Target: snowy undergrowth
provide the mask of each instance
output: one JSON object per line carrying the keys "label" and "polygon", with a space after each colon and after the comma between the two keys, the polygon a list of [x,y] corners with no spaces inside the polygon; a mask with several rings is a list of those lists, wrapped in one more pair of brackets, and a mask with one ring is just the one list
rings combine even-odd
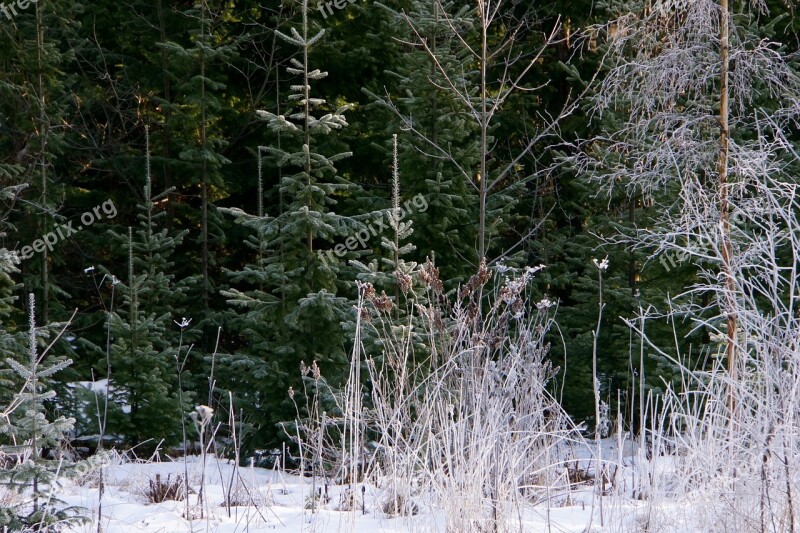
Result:
{"label": "snowy undergrowth", "polygon": [[[212,531],[219,532],[256,531],[327,532],[341,531],[376,532],[442,532],[447,530],[445,512],[441,510],[408,517],[392,516],[383,511],[381,504],[388,487],[366,483],[363,497],[360,488],[355,497],[355,510],[347,505],[350,486],[333,484],[323,489],[323,497],[313,514],[307,505],[312,489],[311,479],[276,471],[257,468],[240,468],[241,482],[249,494],[241,505],[232,507],[230,517],[223,503],[226,485],[234,465],[225,460],[208,459],[205,486],[209,512],[205,519],[184,519],[184,503],[175,500],[154,504],[148,502],[147,493],[150,481],[158,475],[163,479],[183,475],[183,462],[126,461],[118,460],[105,467],[106,492],[104,496],[102,530],[108,533],[118,533],[135,531],[150,532]],[[548,531],[548,520],[552,531],[583,531],[588,521],[589,508],[579,494],[573,504],[547,510],[542,507],[529,509],[521,519],[525,531]],[[65,502],[86,508],[92,521],[68,530],[76,532],[97,532],[96,512],[97,502],[97,484],[87,480],[82,483],[66,483],[60,495]],[[191,486],[197,488],[200,483],[201,462],[199,457],[188,457]],[[196,494],[189,493],[190,508],[198,506]]]}
{"label": "snowy undergrowth", "polygon": [[553,322],[548,301],[532,302],[530,284],[539,267],[518,272],[501,268],[493,274],[485,265],[453,296],[444,294],[436,267],[429,261],[423,265],[403,264],[396,274],[402,295],[393,299],[378,293],[370,283],[361,283],[357,311],[356,340],[347,387],[341,391],[330,390],[315,364],[303,369],[313,400],[298,412],[298,420],[287,431],[301,449],[302,468],[311,473],[317,486],[325,479],[350,482],[358,495],[362,483],[382,487],[380,509],[392,516],[440,517],[445,532],[519,531],[530,513],[549,515],[572,489],[565,452],[571,442],[581,446],[584,440],[549,389],[556,370],[547,358],[549,347],[545,339]]}
{"label": "snowy undergrowth", "polygon": [[[358,310],[359,342],[352,356],[350,381],[343,391],[328,390],[315,363],[303,370],[312,398],[293,425],[300,453],[300,472],[294,474],[251,468],[234,469],[232,463],[212,456],[167,462],[117,460],[104,468],[102,531],[401,531],[438,532],[531,531],[685,532],[702,531],[793,531],[798,480],[796,435],[797,377],[796,320],[779,297],[770,312],[756,296],[739,298],[739,380],[732,381],[719,356],[708,368],[690,368],[684,357],[672,358],[682,380],[667,384],[664,394],[643,399],[643,434],[632,438],[623,431],[623,414],[611,421],[612,435],[597,446],[587,443],[548,389],[554,370],[546,359],[545,333],[552,323],[547,300],[533,304],[526,290],[535,270],[497,272],[496,289],[489,289],[490,272],[484,267],[463,287],[456,302],[443,304],[435,266],[428,262],[410,273],[418,278],[420,290],[408,285],[406,314],[398,314],[391,299],[362,283]],[[73,526],[72,531],[96,531],[99,493],[95,478],[61,482],[57,498],[66,505],[85,507],[90,523]],[[189,501],[150,503],[147,493],[154,480],[174,480],[188,471]],[[758,281],[761,294],[782,293],[786,280]],[[647,345],[647,316],[629,322]],[[781,209],[783,224],[798,227],[791,209]],[[327,401],[336,407],[328,413],[321,406]],[[795,235],[784,234],[795,251]],[[230,494],[231,507],[222,505]],[[713,328],[719,320],[703,323]]]}
{"label": "snowy undergrowth", "polygon": [[[617,498],[641,498],[645,511],[631,526],[629,509],[610,509],[605,524],[619,531],[785,532],[799,529],[800,451],[800,321],[798,317],[800,245],[800,205],[797,178],[800,161],[795,137],[800,111],[795,57],[773,40],[773,30],[764,24],[767,2],[662,1],[633,3],[619,18],[586,34],[607,36],[606,71],[591,100],[591,111],[596,119],[616,113],[622,122],[586,141],[566,159],[610,197],[620,192],[652,204],[652,216],[638,221],[636,233],[606,238],[656,259],[661,253],[679,257],[696,268],[693,285],[642,303],[639,315],[627,322],[641,342],[642,359],[655,355],[663,364],[663,394],[649,399],[646,438],[667,443],[674,454],[669,472],[658,472],[661,462],[639,455],[632,490],[623,491],[618,483],[611,491],[609,505]],[[657,322],[674,327],[674,342],[656,341]]]}
{"label": "snowy undergrowth", "polygon": [[[582,440],[547,387],[556,371],[546,358],[549,348],[545,340],[552,319],[546,306],[537,307],[530,302],[529,285],[537,269],[528,269],[519,275],[498,275],[493,289],[489,289],[490,273],[484,264],[463,288],[453,305],[416,305],[401,328],[389,326],[389,314],[382,314],[368,285],[362,289],[362,308],[374,307],[378,318],[374,323],[384,335],[382,360],[367,355],[365,363],[372,389],[370,407],[364,410],[363,420],[378,432],[376,461],[370,466],[377,475],[385,476],[393,487],[389,498],[413,499],[417,494],[429,495],[435,507],[444,511],[447,531],[519,531],[528,509],[538,505],[551,506],[555,495],[565,492],[564,465],[557,449],[560,443]],[[423,284],[436,296],[438,276],[434,265],[428,263],[418,272]],[[425,345],[428,359],[419,364],[420,356],[412,347],[416,341]]]}
{"label": "snowy undergrowth", "polygon": [[[243,531],[330,532],[396,532],[443,533],[454,530],[448,518],[449,509],[443,508],[436,494],[415,492],[419,511],[416,515],[397,515],[385,506],[386,496],[395,490],[396,481],[387,475],[378,480],[356,484],[315,484],[310,477],[259,468],[239,468],[243,499],[228,512],[224,503],[233,466],[227,459],[208,458],[204,484],[208,513],[199,520],[197,493],[202,470],[201,457],[187,457],[190,481],[189,504],[193,511],[190,521],[184,517],[184,502],[171,500],[155,504],[148,502],[149,482],[158,476],[173,479],[183,474],[184,462],[129,461],[118,455],[105,468],[102,529],[106,533],[208,531],[231,533]],[[662,483],[674,482],[682,473],[679,455],[639,456],[638,443],[630,438],[620,439],[615,435],[600,442],[608,465],[616,474],[607,488],[605,526],[600,526],[594,483],[590,477],[582,479],[575,472],[593,473],[595,446],[565,444],[557,453],[564,467],[559,491],[554,484],[548,501],[532,502],[519,508],[515,514],[516,530],[533,533],[572,532],[661,532],[684,533],[715,530],[710,528],[720,504],[709,494],[659,496],[637,499],[634,493],[640,471],[650,472]],[[58,496],[64,503],[85,508],[90,522],[72,527],[69,532],[97,532],[96,512],[98,499],[96,477],[88,476],[82,480],[64,482]],[[309,506],[310,495],[322,491],[313,510]],[[463,525],[462,532],[480,531],[477,526]]]}

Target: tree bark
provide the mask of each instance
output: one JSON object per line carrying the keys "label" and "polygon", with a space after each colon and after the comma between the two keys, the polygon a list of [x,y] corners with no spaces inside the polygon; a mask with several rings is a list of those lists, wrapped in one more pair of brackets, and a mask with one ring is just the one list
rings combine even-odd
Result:
{"label": "tree bark", "polygon": [[[46,154],[48,135],[48,119],[46,113],[46,103],[43,72],[44,23],[42,17],[42,6],[36,5],[37,56],[39,120],[39,156],[41,183],[41,207],[43,211],[41,218],[41,228],[40,235],[45,235],[48,231],[48,217],[50,216],[48,206],[47,169],[47,158]],[[42,289],[40,317],[43,324],[47,324],[49,320],[49,263],[48,250],[45,246],[40,256],[41,260],[41,279]]]}
{"label": "tree bark", "polygon": [[719,200],[719,213],[721,228],[722,273],[725,280],[725,297],[724,310],[726,314],[728,343],[727,350],[727,360],[729,377],[731,381],[728,401],[732,428],[733,424],[734,399],[733,384],[736,378],[736,351],[735,347],[737,324],[735,309],[735,285],[731,266],[732,248],[730,236],[730,207],[728,194],[729,129],[729,88],[728,84],[729,66],[729,0],[720,0],[720,60],[721,64],[720,85],[720,103],[719,116],[720,126],[719,153],[717,165]]}
{"label": "tree bark", "polygon": [[201,113],[200,132],[202,147],[201,178],[201,204],[202,260],[203,300],[203,310],[209,310],[209,292],[210,288],[208,267],[209,263],[208,218],[208,194],[207,161],[206,155],[207,147],[206,114],[205,87],[205,58],[204,54],[206,22],[205,18],[206,10],[205,2],[200,5],[201,13],[201,31],[200,66],[201,100],[200,109]]}
{"label": "tree bark", "polygon": [[[164,177],[164,190],[169,190],[172,186],[172,181],[171,168],[169,163],[170,157],[171,131],[171,81],[168,72],[169,61],[166,49],[162,47],[161,52],[161,63],[164,92],[164,100],[166,103],[164,110],[164,134],[162,142],[163,173]],[[163,9],[163,0],[158,0],[157,5],[157,11],[159,22],[159,31],[161,42],[165,44],[167,40],[166,29],[166,22]],[[167,195],[166,200],[166,206],[167,215],[165,223],[168,232],[172,232],[174,216],[174,205],[171,199],[173,195]]]}

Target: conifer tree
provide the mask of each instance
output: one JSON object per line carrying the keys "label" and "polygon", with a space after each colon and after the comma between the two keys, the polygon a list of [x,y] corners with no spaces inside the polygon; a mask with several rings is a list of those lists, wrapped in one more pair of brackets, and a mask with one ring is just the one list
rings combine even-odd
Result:
{"label": "conifer tree", "polygon": [[189,28],[190,44],[184,44],[171,39],[157,44],[164,52],[162,60],[171,70],[164,75],[181,81],[175,85],[176,96],[172,102],[160,101],[160,109],[170,121],[164,142],[173,142],[180,161],[175,167],[175,184],[181,192],[188,191],[200,201],[194,213],[177,212],[175,216],[198,220],[200,230],[197,242],[188,252],[195,260],[200,272],[185,279],[199,297],[192,308],[203,316],[194,325],[210,334],[204,336],[201,347],[209,351],[213,348],[210,330],[216,330],[214,315],[211,311],[211,299],[217,291],[214,287],[217,261],[214,251],[224,244],[224,233],[220,228],[222,221],[214,206],[214,201],[223,195],[226,188],[223,172],[230,160],[222,154],[228,143],[222,127],[225,110],[226,75],[223,68],[237,53],[225,26],[232,8],[229,4],[213,4],[205,0],[200,0],[184,13],[192,23]]}
{"label": "conifer tree", "polygon": [[54,457],[47,457],[41,452],[45,448],[58,448],[74,425],[74,419],[60,416],[52,420],[48,419],[45,402],[54,398],[57,393],[46,386],[49,379],[72,363],[69,359],[54,360],[48,355],[57,337],[40,353],[40,344],[48,339],[47,328],[41,329],[36,326],[34,295],[30,294],[28,303],[29,323],[27,357],[7,357],[4,362],[13,370],[17,392],[0,414],[0,451],[14,458],[11,467],[0,470],[0,483],[10,489],[24,494],[31,490],[15,507],[0,509],[0,525],[13,530],[51,531],[50,527],[58,523],[79,523],[84,519],[77,516],[75,508],[65,506],[57,499],[52,498],[52,489],[58,486],[60,476],[64,476],[72,465],[59,454]]}
{"label": "conifer tree", "polygon": [[[0,360],[4,361],[8,358],[15,358],[26,351],[26,345],[24,335],[18,325],[19,312],[15,305],[18,299],[16,293],[22,288],[22,284],[13,278],[20,275],[20,271],[17,265],[21,262],[18,252],[2,248],[0,252]],[[0,370],[0,405],[6,405],[11,402],[16,391],[15,374],[11,368]],[[9,189],[3,189],[3,196],[8,197]]]}
{"label": "conifer tree", "polygon": [[[401,204],[398,149],[398,137],[394,134],[392,149],[391,194],[391,207],[376,213],[387,220],[383,225],[384,231],[379,234],[382,248],[385,252],[378,258],[374,258],[368,263],[353,259],[352,264],[364,272],[369,272],[372,283],[381,280],[381,284],[393,285],[388,279],[395,279],[395,274],[398,270],[407,271],[405,263],[400,257],[413,251],[416,247],[411,243],[401,244],[401,241],[407,240],[413,232],[412,226],[413,220],[408,219],[408,213],[404,213],[404,208]],[[427,209],[427,204],[423,203],[421,208],[423,212]],[[410,201],[406,206],[411,207]]]}
{"label": "conifer tree", "polygon": [[[428,206],[422,193],[415,194],[413,202],[401,202],[400,159],[398,149],[398,135],[393,135],[391,191],[392,204],[386,215],[388,222],[388,235],[381,235],[381,243],[384,253],[367,264],[353,259],[352,264],[361,270],[358,276],[361,281],[367,283],[361,288],[374,295],[371,303],[380,317],[376,327],[359,327],[356,337],[355,323],[347,323],[347,331],[360,343],[360,348],[353,353],[371,353],[373,361],[391,366],[393,371],[400,372],[407,369],[403,362],[407,354],[399,353],[409,347],[414,357],[405,362],[412,366],[429,359],[431,353],[425,317],[432,318],[436,315],[442,324],[448,319],[440,313],[439,304],[443,302],[443,285],[439,278],[439,271],[429,257],[423,264],[404,258],[415,251],[415,230],[417,217],[426,213]],[[410,323],[412,332],[402,339]],[[427,306],[426,314],[418,312],[421,306]],[[388,335],[395,342],[385,342]],[[407,212],[411,206],[417,209],[413,212]],[[360,390],[351,393],[361,394]],[[407,346],[409,340],[413,346]]]}
{"label": "conifer tree", "polygon": [[[29,243],[52,230],[59,220],[67,187],[63,169],[57,163],[57,157],[64,153],[65,131],[58,126],[66,119],[67,113],[64,103],[69,78],[64,76],[64,69],[69,63],[69,54],[62,51],[61,44],[72,37],[77,27],[70,19],[81,9],[77,2],[69,0],[62,3],[31,3],[31,9],[21,12],[11,21],[3,20],[3,30],[0,34],[1,63],[0,70],[0,121],[3,140],[0,146],[4,162],[24,167],[23,179],[30,185],[26,193],[26,210],[9,218],[14,224],[20,222],[18,236],[23,243]],[[60,262],[58,254],[47,247],[23,261],[24,282],[28,291],[42,294],[37,301],[39,318],[46,323],[66,312],[60,302],[68,295],[51,273]]]}
{"label": "conifer tree", "polygon": [[[146,176],[143,201],[138,207],[139,225],[135,232],[130,227],[126,236],[113,231],[109,232],[113,240],[122,248],[127,250],[128,273],[127,282],[119,285],[126,313],[114,312],[110,314],[110,327],[113,341],[110,347],[111,389],[116,408],[109,422],[109,433],[123,434],[132,445],[151,438],[157,443],[163,438],[166,444],[176,444],[181,433],[180,420],[187,408],[179,400],[181,392],[177,390],[176,355],[178,330],[173,323],[173,317],[186,306],[186,287],[174,279],[172,254],[188,232],[184,230],[171,235],[159,225],[166,213],[156,209],[157,202],[172,191],[165,191],[153,198],[149,145],[148,141],[146,156]],[[99,371],[106,371],[105,355]]]}
{"label": "conifer tree", "polygon": [[232,306],[245,310],[247,314],[234,326],[239,333],[255,342],[251,349],[223,358],[223,363],[236,370],[232,390],[246,391],[246,402],[259,408],[261,415],[267,417],[260,429],[260,439],[274,439],[281,435],[274,423],[293,418],[294,410],[286,392],[297,381],[301,362],[316,362],[333,385],[345,378],[347,356],[346,337],[340,324],[351,319],[350,299],[339,294],[353,289],[354,270],[345,263],[346,257],[323,249],[341,238],[352,239],[359,230],[366,231],[359,221],[330,211],[340,199],[358,193],[359,189],[339,175],[334,164],[351,154],[347,152],[327,155],[316,150],[325,136],[347,125],[344,115],[347,105],[325,112],[326,101],[311,96],[311,83],[325,79],[326,73],[310,67],[309,50],[323,37],[324,30],[309,36],[308,3],[302,2],[302,24],[301,29],[291,28],[290,35],[278,31],[279,39],[300,49],[299,58],[292,58],[287,71],[295,80],[288,98],[291,108],[281,114],[259,111],[269,128],[280,136],[282,145],[264,147],[272,162],[285,173],[277,186],[282,203],[260,215],[249,215],[238,209],[229,210],[239,222],[255,230],[259,262],[232,276],[239,286],[223,292]]}
{"label": "conifer tree", "polygon": [[[381,5],[390,12],[395,24],[386,30],[396,32],[398,39],[407,42],[422,37],[429,43],[430,53],[415,45],[401,54],[396,65],[390,65],[387,75],[392,85],[391,94],[404,95],[393,102],[384,95],[367,92],[375,101],[388,110],[388,133],[400,132],[400,163],[404,170],[403,188],[406,195],[423,194],[430,208],[424,213],[415,213],[415,241],[421,254],[434,256],[445,280],[457,282],[471,275],[471,268],[465,268],[465,261],[473,261],[477,235],[473,221],[477,218],[477,200],[457,166],[445,157],[431,157],[431,144],[446,146],[453,159],[466,168],[478,165],[477,129],[467,116],[467,112],[452,93],[443,89],[446,84],[445,78],[460,79],[463,64],[467,59],[467,51],[449,36],[453,30],[474,38],[474,11],[465,6],[458,10],[454,4],[415,0],[408,11],[403,12]],[[444,17],[442,9],[453,11],[452,30]],[[414,20],[414,28],[409,26],[408,19]]]}

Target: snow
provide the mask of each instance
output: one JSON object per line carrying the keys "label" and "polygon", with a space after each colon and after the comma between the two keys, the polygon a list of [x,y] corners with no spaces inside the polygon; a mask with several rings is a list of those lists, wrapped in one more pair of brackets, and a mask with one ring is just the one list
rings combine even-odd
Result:
{"label": "snow", "polygon": [[104,378],[105,379],[99,379],[95,381],[80,381],[69,384],[72,386],[79,386],[89,390],[98,394],[105,395],[106,390],[108,385],[108,380]]}
{"label": "snow", "polygon": [[[119,389],[113,385],[109,388],[107,379],[105,378],[92,381],[79,381],[67,384],[72,388],[80,387],[93,393],[98,397],[105,397],[107,391],[113,395],[114,393],[119,391]],[[123,413],[129,414],[131,409],[130,405],[123,403],[120,406]]]}
{"label": "snow", "polygon": [[[420,513],[409,517],[392,517],[381,511],[381,503],[387,500],[389,480],[363,484],[356,485],[356,508],[345,505],[348,486],[327,486],[327,500],[313,512],[306,507],[310,495],[320,490],[325,493],[324,481],[263,468],[234,466],[232,461],[208,456],[204,467],[202,457],[194,456],[167,461],[142,460],[128,461],[126,456],[113,452],[103,468],[105,487],[102,502],[101,530],[106,533],[141,532],[213,532],[228,533],[268,531],[272,532],[447,533],[446,510],[432,507],[420,493],[412,495]],[[570,533],[652,531],[675,533],[712,531],[722,507],[708,495],[701,494],[663,496],[670,493],[669,484],[676,479],[678,455],[658,455],[647,458],[631,440],[614,436],[601,440],[602,457],[610,473],[607,494],[603,497],[604,523],[602,528],[598,491],[592,478],[596,463],[596,443],[589,441],[561,447],[561,459],[569,468],[587,473],[585,480],[575,480],[567,488],[551,489],[540,502],[515,510],[523,525],[512,530],[528,533]],[[65,481],[55,496],[67,505],[83,507],[90,522],[63,530],[78,533],[98,532],[99,475],[96,469],[78,482]],[[152,479],[173,480],[188,473],[190,492],[188,503],[190,519],[185,518],[187,502],[170,500],[160,503],[148,503],[147,492]],[[229,511],[223,504],[232,478],[238,479],[239,489],[234,491],[237,502]],[[660,494],[640,498],[636,490],[642,478],[655,479],[656,484],[644,484]],[[451,511],[471,502],[450,502]],[[201,486],[205,501],[202,507],[197,501]]]}
{"label": "snow", "polygon": [[[184,518],[186,503],[182,501],[169,501],[157,504],[147,503],[146,493],[150,482],[158,473],[164,481],[167,475],[172,479],[188,470],[191,487],[196,491],[200,488],[202,462],[199,457],[192,456],[173,462],[115,462],[105,468],[105,489],[102,505],[102,528],[105,533],[209,531],[228,533],[251,531],[293,532],[312,531],[321,533],[351,531],[362,533],[385,532],[445,532],[444,518],[442,511],[422,509],[418,515],[410,517],[389,517],[379,510],[379,503],[386,494],[378,486],[365,485],[366,506],[362,511],[361,485],[356,489],[358,506],[354,511],[338,510],[346,486],[328,487],[330,501],[314,514],[303,506],[312,492],[312,479],[251,466],[239,468],[239,475],[251,493],[260,495],[263,500],[259,505],[245,505],[231,508],[230,516],[223,505],[225,489],[231,478],[234,464],[223,459],[207,458],[205,491],[207,510],[200,520],[197,494],[190,494],[191,521]],[[587,488],[583,497],[575,497],[573,505],[548,508],[542,505],[525,510],[525,532],[584,532],[591,519],[590,495]],[[91,523],[73,527],[70,532],[97,532],[98,486],[95,476],[92,482],[66,485],[57,496],[68,504],[84,507],[92,518]]]}

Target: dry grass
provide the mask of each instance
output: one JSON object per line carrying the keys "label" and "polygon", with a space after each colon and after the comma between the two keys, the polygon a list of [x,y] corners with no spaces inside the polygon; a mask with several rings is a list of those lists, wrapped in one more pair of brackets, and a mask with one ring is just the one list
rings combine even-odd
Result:
{"label": "dry grass", "polygon": [[154,479],[149,479],[149,488],[146,493],[146,498],[149,503],[161,503],[165,501],[182,501],[186,498],[186,494],[184,480],[182,476],[178,475],[173,479],[169,473],[164,479],[160,474],[156,474]]}
{"label": "dry grass", "polygon": [[415,502],[403,494],[393,492],[389,492],[379,505],[381,510],[385,515],[390,517],[405,516],[411,516],[419,514],[419,508]]}
{"label": "dry grass", "polygon": [[240,507],[255,506],[259,507],[272,504],[272,499],[269,493],[264,493],[256,487],[251,486],[240,479],[232,487],[230,493],[227,497],[229,501],[224,501],[219,505],[222,507]]}

